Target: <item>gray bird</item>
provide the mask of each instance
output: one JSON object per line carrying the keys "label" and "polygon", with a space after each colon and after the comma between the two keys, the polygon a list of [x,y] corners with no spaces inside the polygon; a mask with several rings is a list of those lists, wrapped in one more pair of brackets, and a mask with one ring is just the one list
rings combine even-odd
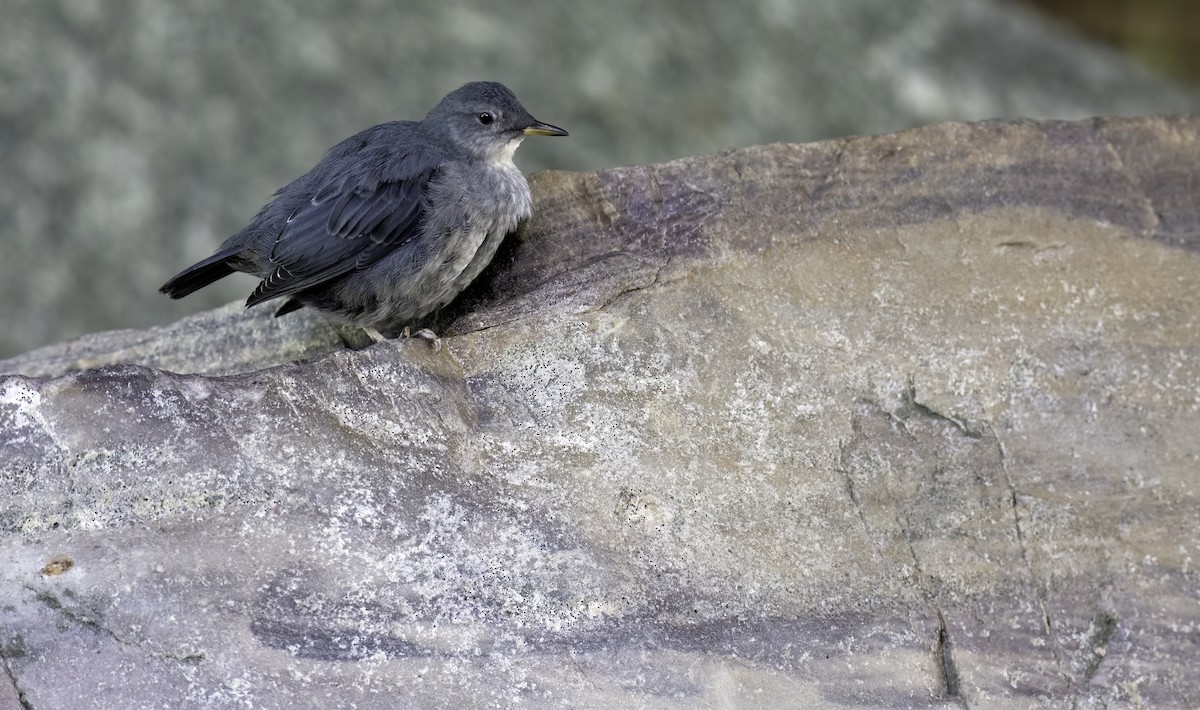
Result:
{"label": "gray bird", "polygon": [[495,82],[474,82],[451,92],[419,122],[395,121],[371,127],[337,144],[307,173],[279,190],[244,229],[227,239],[213,256],[183,270],[160,288],[176,300],[239,270],[262,278],[245,306],[285,297],[276,317],[308,305],[333,321],[362,327],[374,340],[383,340],[379,330],[415,321],[453,300],[488,265],[503,238],[531,213],[531,197],[526,179],[513,162],[513,154],[526,135],[567,136],[566,130],[535,120],[507,87]]}

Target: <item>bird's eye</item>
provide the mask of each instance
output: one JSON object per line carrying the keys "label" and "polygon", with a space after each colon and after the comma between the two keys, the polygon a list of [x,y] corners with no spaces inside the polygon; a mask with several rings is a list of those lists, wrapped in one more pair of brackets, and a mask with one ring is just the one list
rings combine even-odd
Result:
{"label": "bird's eye", "polygon": [[481,124],[486,125],[490,125],[494,120],[493,114],[486,112],[478,114],[477,118]]}

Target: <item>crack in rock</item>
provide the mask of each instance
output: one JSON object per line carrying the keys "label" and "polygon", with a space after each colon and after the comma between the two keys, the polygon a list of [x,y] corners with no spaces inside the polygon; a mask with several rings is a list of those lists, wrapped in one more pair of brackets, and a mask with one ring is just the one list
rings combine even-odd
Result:
{"label": "crack in rock", "polygon": [[944,414],[933,409],[927,405],[917,400],[917,392],[914,378],[909,376],[907,388],[901,395],[902,403],[901,410],[898,414],[901,419],[906,418],[905,414],[914,413],[936,420],[951,424],[967,437],[973,439],[982,439],[983,431],[969,425],[963,420],[948,414]]}
{"label": "crack in rock", "polygon": [[10,662],[11,658],[23,655],[23,652],[13,655],[13,653],[8,647],[0,648],[0,666],[3,667],[5,675],[9,681],[17,698],[20,707],[24,710],[33,710],[33,706],[29,701],[19,681],[18,680]]}
{"label": "crack in rock", "polygon": [[937,612],[938,626],[934,649],[946,697],[956,700],[962,708],[966,709],[970,706],[962,695],[959,673],[953,658],[953,646],[948,633],[946,623],[940,608]]}
{"label": "crack in rock", "polygon": [[1084,644],[1084,651],[1087,655],[1082,685],[1088,684],[1096,674],[1107,653],[1108,646],[1118,626],[1118,617],[1113,613],[1106,611],[1097,611],[1093,619],[1090,632]]}
{"label": "crack in rock", "polygon": [[988,431],[996,443],[1001,470],[1009,495],[1010,509],[1012,513],[1014,532],[1018,545],[1018,550],[1033,593],[1039,607],[1044,632],[1050,644],[1050,649],[1053,656],[1057,672],[1066,682],[1069,689],[1073,683],[1063,664],[1063,652],[1054,629],[1054,624],[1051,618],[1048,591],[1038,584],[1032,564],[1029,558],[1027,544],[1020,518],[1019,495],[1008,468],[1008,455],[1002,439],[993,427],[989,425]]}
{"label": "crack in rock", "polygon": [[96,617],[65,604],[56,596],[48,591],[36,589],[27,585],[26,589],[34,594],[36,600],[71,620],[88,627],[109,638],[121,646],[135,650],[149,658],[192,665],[198,664],[208,660],[208,654],[202,650],[179,653],[174,653],[149,649],[134,641],[127,639],[101,623]]}
{"label": "crack in rock", "polygon": [[659,265],[648,262],[628,255],[624,255],[645,266],[653,268],[653,272],[649,274],[649,278],[642,277],[631,283],[623,285],[613,294],[595,306],[583,312],[592,313],[602,311],[606,309],[628,294],[644,290],[652,287],[658,283],[661,272],[666,267],[666,263]]}

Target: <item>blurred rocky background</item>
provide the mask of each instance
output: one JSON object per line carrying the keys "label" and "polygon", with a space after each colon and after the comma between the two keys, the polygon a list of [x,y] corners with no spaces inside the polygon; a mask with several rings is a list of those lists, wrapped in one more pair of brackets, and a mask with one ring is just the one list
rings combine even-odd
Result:
{"label": "blurred rocky background", "polygon": [[[936,121],[1018,116],[1067,118],[1192,111],[1200,107],[1197,93],[1094,38],[1079,34],[1027,3],[980,0],[855,0],[556,3],[535,1],[390,3],[377,0],[315,1],[7,0],[0,26],[0,238],[0,357],[93,330],[146,327],[243,297],[253,282],[242,276],[177,303],[156,293],[165,278],[208,253],[245,223],[274,190],[308,168],[336,141],[365,126],[396,118],[420,118],[445,92],[470,79],[497,79],[512,87],[536,117],[569,128],[571,139],[527,145],[518,156],[524,169],[582,169],[646,163],[772,141],[804,142],[846,134],[888,132]],[[1118,4],[1090,3],[1102,13]]]}

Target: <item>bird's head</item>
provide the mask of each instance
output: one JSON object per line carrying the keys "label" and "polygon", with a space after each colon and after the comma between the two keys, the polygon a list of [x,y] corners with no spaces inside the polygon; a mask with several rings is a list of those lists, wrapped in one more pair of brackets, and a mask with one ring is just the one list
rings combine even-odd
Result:
{"label": "bird's head", "polygon": [[422,122],[428,129],[448,139],[455,145],[474,157],[489,162],[511,162],[514,152],[525,137],[531,135],[564,136],[569,135],[563,129],[537,121],[531,116],[507,87],[495,82],[471,82],[446,95],[429,113]]}

